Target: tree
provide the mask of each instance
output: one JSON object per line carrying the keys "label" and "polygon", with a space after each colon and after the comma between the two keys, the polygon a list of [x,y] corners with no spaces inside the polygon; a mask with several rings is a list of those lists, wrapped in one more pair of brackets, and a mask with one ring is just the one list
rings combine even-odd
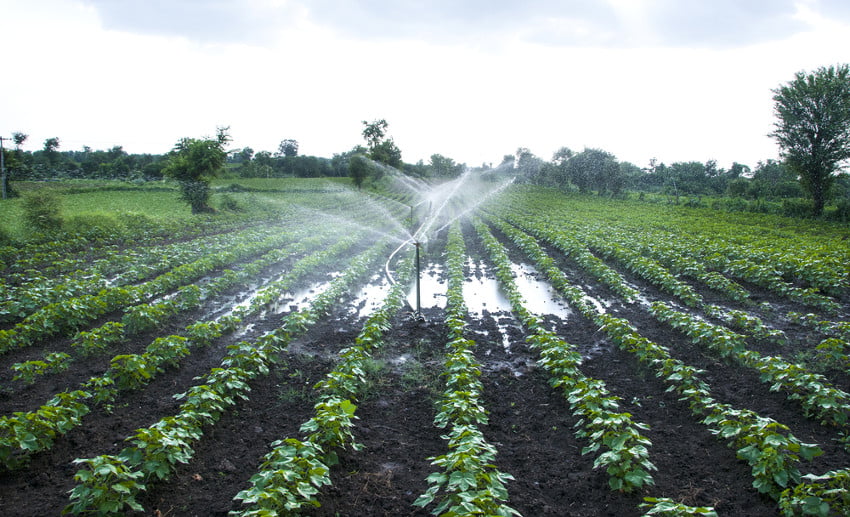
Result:
{"label": "tree", "polygon": [[348,164],[349,173],[355,185],[360,189],[364,181],[369,174],[369,164],[361,153],[350,156]]}
{"label": "tree", "polygon": [[162,173],[180,182],[181,199],[189,204],[194,214],[212,211],[208,204],[210,192],[209,178],[216,176],[225,165],[227,154],[224,148],[230,140],[227,127],[217,129],[217,135],[215,139],[206,138],[202,139],[184,138],[177,143],[170,155],[168,163]]}
{"label": "tree", "polygon": [[277,156],[294,157],[298,155],[298,151],[299,145],[297,140],[291,139],[284,139],[279,144]]}
{"label": "tree", "polygon": [[801,185],[797,177],[785,162],[768,159],[767,161],[758,163],[753,175],[747,195],[755,199],[770,198],[794,198],[804,195]]}
{"label": "tree", "polygon": [[383,141],[388,125],[387,121],[384,118],[370,122],[362,121],[365,127],[363,130],[362,134],[370,150],[374,148]]}
{"label": "tree", "polygon": [[463,164],[457,164],[453,159],[437,154],[432,154],[430,158],[430,166],[433,176],[440,178],[455,178],[460,176],[464,169]]}
{"label": "tree", "polygon": [[566,178],[578,188],[580,192],[586,193],[595,188],[600,196],[609,191],[612,195],[620,195],[625,184],[625,178],[614,155],[604,150],[592,148],[586,148],[581,152],[576,154],[564,162],[563,170]]}
{"label": "tree", "polygon": [[12,135],[13,140],[16,147],[16,151],[20,151],[21,146],[23,145],[28,138],[29,135],[22,132],[13,132]]}
{"label": "tree", "polygon": [[402,167],[401,151],[394,143],[393,138],[385,138],[388,125],[385,119],[380,119],[372,122],[362,121],[365,127],[362,134],[368,145],[369,149],[369,158],[375,161],[397,168]]}
{"label": "tree", "polygon": [[543,163],[543,160],[533,154],[528,148],[521,147],[516,150],[516,157],[515,166],[519,177],[530,183],[540,184],[540,174]]}
{"label": "tree", "polygon": [[28,137],[28,135],[21,132],[12,132],[12,139],[15,145],[15,152],[7,157],[7,153],[3,146],[2,137],[0,137],[0,171],[2,171],[2,177],[0,177],[0,190],[2,190],[2,199],[6,199],[9,197],[15,197],[18,195],[12,189],[9,183],[9,174],[7,169],[14,169],[20,167],[21,161],[21,147]]}
{"label": "tree", "polygon": [[676,198],[676,204],[678,204],[680,194],[694,196],[710,194],[712,189],[709,173],[710,165],[708,170],[705,163],[695,161],[688,162],[675,162],[666,169],[667,178],[666,185],[668,191],[672,190]]}
{"label": "tree", "polygon": [[781,154],[787,165],[799,178],[801,185],[811,197],[815,215],[821,215],[831,186],[835,178],[834,174],[842,168],[843,164],[850,156],[850,66],[845,65],[822,67],[809,74],[798,72],[794,80],[773,90],[774,110],[778,120],[775,124],[775,130],[769,135],[776,139],[781,149]]}
{"label": "tree", "polygon": [[58,157],[58,150],[60,146],[60,141],[58,137],[53,137],[45,140],[43,149],[44,155],[48,162],[51,166],[55,165],[56,161]]}

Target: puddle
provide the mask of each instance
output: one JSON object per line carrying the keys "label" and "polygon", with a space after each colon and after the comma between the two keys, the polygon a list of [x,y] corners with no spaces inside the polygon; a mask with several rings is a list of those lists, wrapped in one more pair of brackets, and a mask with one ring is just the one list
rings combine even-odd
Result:
{"label": "puddle", "polygon": [[244,337],[254,330],[254,323],[249,323],[236,332],[234,334],[234,338],[238,340]]}
{"label": "puddle", "polygon": [[368,317],[374,312],[381,307],[391,287],[387,281],[385,275],[382,273],[373,276],[367,285],[363,286],[356,294],[351,308],[352,312],[355,312],[358,318]]}
{"label": "puddle", "polygon": [[481,262],[476,263],[470,259],[466,259],[470,272],[463,285],[464,300],[469,313],[480,317],[485,309],[490,312],[511,312],[510,302],[500,288],[498,282],[493,275],[489,275],[485,264]]}
{"label": "puddle", "polygon": [[[443,279],[443,266],[439,264],[429,263],[426,268],[422,268],[420,280],[420,304],[422,308],[436,308],[441,309],[446,307],[446,297],[447,285]],[[411,307],[416,308],[416,286],[415,279],[408,294],[408,301]]]}
{"label": "puddle", "polygon": [[311,302],[318,296],[324,292],[331,286],[332,280],[328,280],[323,282],[316,282],[307,287],[283,296],[281,300],[273,307],[274,313],[279,314],[288,311],[297,311],[305,308],[307,304]]}
{"label": "puddle", "polygon": [[538,315],[549,314],[562,319],[569,319],[573,312],[551,284],[540,278],[545,278],[533,266],[523,263],[517,264],[513,263],[512,268],[515,275],[515,282],[519,291],[526,303],[526,308],[531,312]]}
{"label": "puddle", "polygon": [[212,308],[202,316],[202,319],[209,319],[217,313],[221,313],[219,317],[228,316],[241,309],[249,307],[257,296],[261,293],[264,288],[271,284],[273,280],[277,280],[284,275],[280,275],[277,277],[265,277],[256,282],[249,285],[242,291],[235,295],[225,297],[213,303]]}

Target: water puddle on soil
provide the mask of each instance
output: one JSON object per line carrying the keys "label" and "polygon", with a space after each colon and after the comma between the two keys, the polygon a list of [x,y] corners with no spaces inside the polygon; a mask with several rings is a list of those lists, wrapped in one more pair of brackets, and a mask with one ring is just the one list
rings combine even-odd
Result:
{"label": "water puddle on soil", "polygon": [[482,262],[475,262],[468,257],[467,264],[470,272],[463,286],[464,301],[470,314],[480,317],[485,309],[489,312],[511,312],[510,302],[499,286],[498,282],[492,275],[488,275],[487,266]]}
{"label": "water puddle on soil", "polygon": [[358,318],[368,317],[379,308],[381,307],[391,287],[384,274],[375,274],[369,281],[369,283],[362,287],[355,295],[354,300],[350,309],[355,312]]}
{"label": "water puddle on soil", "polygon": [[[447,285],[443,277],[443,266],[439,264],[430,263],[424,268],[422,268],[420,278],[420,304],[422,308],[437,308],[441,309],[446,307],[446,297]],[[408,294],[408,301],[411,307],[416,308],[416,286],[414,281]]]}
{"label": "water puddle on soil", "polygon": [[204,313],[200,319],[204,321],[212,319],[214,317],[218,318],[230,315],[240,308],[249,306],[253,300],[257,297],[260,292],[261,286],[268,284],[268,279],[263,278],[260,282],[249,285],[245,290],[237,294],[223,297],[212,302],[209,309]]}
{"label": "water puddle on soil", "polygon": [[283,297],[274,308],[274,312],[278,314],[288,311],[298,311],[304,308],[317,297],[327,290],[328,290],[332,283],[332,278],[339,275],[341,273],[332,273],[329,280],[321,282],[315,282],[305,288],[289,293]]}
{"label": "water puddle on soil", "polygon": [[512,269],[515,275],[515,281],[518,289],[526,303],[526,308],[531,312],[538,315],[549,314],[562,319],[567,319],[572,315],[572,311],[553,286],[542,278],[546,278],[536,270],[533,266],[523,263],[518,264],[514,263]]}

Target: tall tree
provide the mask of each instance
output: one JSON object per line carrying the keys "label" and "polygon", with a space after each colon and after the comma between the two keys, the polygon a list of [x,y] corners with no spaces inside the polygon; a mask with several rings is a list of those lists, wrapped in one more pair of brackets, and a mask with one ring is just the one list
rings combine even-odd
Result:
{"label": "tall tree", "polygon": [[363,121],[364,127],[362,134],[367,143],[368,147],[372,149],[382,142],[385,136],[388,125],[387,121],[384,119],[379,119],[371,122]]}
{"label": "tall tree", "polygon": [[773,90],[774,110],[778,120],[775,124],[775,130],[769,135],[776,139],[781,149],[781,153],[787,164],[799,178],[802,187],[811,195],[815,216],[822,214],[829,190],[835,178],[834,173],[840,170],[850,155],[850,66],[845,65],[822,67],[811,73],[798,72],[794,80]]}
{"label": "tall tree", "polygon": [[625,181],[615,156],[604,150],[592,148],[586,148],[581,152],[576,154],[565,161],[564,172],[567,178],[583,193],[588,192],[595,188],[601,196],[607,192],[618,196],[624,187]]}
{"label": "tall tree", "polygon": [[12,139],[15,145],[15,150],[14,154],[9,156],[12,160],[7,160],[6,156],[6,152],[3,148],[3,140],[0,136],[0,170],[2,173],[2,177],[0,177],[0,190],[2,190],[2,199],[6,199],[11,196],[13,197],[17,195],[12,189],[9,183],[9,174],[6,168],[15,168],[20,166],[21,147],[28,137],[28,135],[21,132],[12,132]]}
{"label": "tall tree", "polygon": [[434,176],[440,178],[454,178],[460,176],[462,173],[464,168],[462,164],[458,164],[452,159],[439,154],[432,154],[430,158],[430,166]]}
{"label": "tall tree", "polygon": [[22,132],[13,132],[12,135],[13,140],[16,147],[16,151],[20,151],[21,146],[25,143],[29,136],[29,135]]}
{"label": "tall tree", "polygon": [[515,165],[518,175],[525,181],[532,183],[539,183],[541,169],[544,161],[532,153],[528,148],[521,147],[516,150],[516,158]]}
{"label": "tall tree", "polygon": [[194,214],[212,211],[208,204],[210,192],[209,180],[216,175],[225,165],[227,154],[224,148],[231,138],[228,133],[229,127],[217,128],[217,135],[215,139],[207,138],[202,139],[184,138],[179,141],[171,153],[168,163],[162,173],[180,182],[181,199],[189,204]]}
{"label": "tall tree", "polygon": [[353,182],[359,189],[362,188],[363,183],[369,174],[369,164],[362,154],[354,154],[349,159],[348,165],[349,173]]}
{"label": "tall tree", "polygon": [[277,156],[293,157],[297,156],[299,147],[298,141],[293,139],[285,139],[280,142],[278,149]]}
{"label": "tall tree", "polygon": [[395,144],[392,138],[386,138],[388,124],[385,119],[380,119],[372,122],[362,121],[365,127],[362,134],[368,145],[369,149],[369,156],[372,160],[386,164],[399,169],[402,165],[401,151]]}
{"label": "tall tree", "polygon": [[58,137],[52,137],[45,140],[43,149],[44,155],[48,162],[51,166],[55,165],[58,157],[58,150],[60,146],[60,141]]}

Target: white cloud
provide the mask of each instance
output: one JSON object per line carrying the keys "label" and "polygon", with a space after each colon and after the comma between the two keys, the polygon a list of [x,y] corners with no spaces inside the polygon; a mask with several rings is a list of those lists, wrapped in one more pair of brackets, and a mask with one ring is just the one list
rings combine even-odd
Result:
{"label": "white cloud", "polygon": [[0,0],[0,10],[17,21],[0,32],[0,42],[7,50],[7,78],[0,101],[5,133],[20,130],[31,135],[27,148],[38,148],[46,137],[60,136],[63,149],[123,147],[131,152],[165,152],[181,137],[213,134],[217,125],[230,125],[235,146],[274,151],[282,138],[298,139],[301,153],[328,156],[361,143],[362,120],[384,118],[406,161],[414,162],[438,153],[472,165],[495,162],[522,145],[546,160],[560,147],[598,147],[642,166],[653,156],[664,162],[717,159],[721,166],[776,157],[776,146],[767,136],[773,124],[771,89],[792,78],[796,71],[845,61],[850,35],[843,3],[809,0],[799,12],[791,2],[711,3],[727,11],[688,15],[672,0],[588,2],[400,2],[318,0],[309,3],[279,0],[144,3],[152,12],[139,12],[140,1],[44,0],[23,3]]}

